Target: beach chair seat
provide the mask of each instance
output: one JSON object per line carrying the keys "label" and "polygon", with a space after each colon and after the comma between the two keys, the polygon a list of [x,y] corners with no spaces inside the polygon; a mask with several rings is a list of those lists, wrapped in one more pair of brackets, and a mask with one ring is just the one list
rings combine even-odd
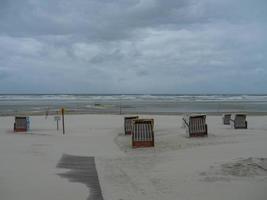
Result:
{"label": "beach chair seat", "polygon": [[223,114],[222,120],[224,125],[230,125],[231,114],[226,113],[228,114]]}
{"label": "beach chair seat", "polygon": [[231,127],[237,129],[247,129],[247,127],[246,114],[236,114],[232,115],[232,116],[230,120]]}
{"label": "beach chair seat", "polygon": [[154,120],[152,119],[135,119],[134,121],[133,119],[133,123],[132,142],[132,146],[133,148],[148,147],[154,147],[154,129],[153,131],[154,124]]}
{"label": "beach chair seat", "polygon": [[15,132],[27,132],[29,129],[29,117],[21,116],[15,116],[14,131]]}
{"label": "beach chair seat", "polygon": [[138,119],[138,116],[130,116],[128,117],[124,117],[124,125],[125,135],[130,135],[132,134],[133,120]]}
{"label": "beach chair seat", "polygon": [[190,136],[188,137],[192,137],[207,136],[208,134],[208,128],[206,122],[206,115],[202,115],[203,114],[199,115],[190,115],[186,117],[183,118],[184,122],[186,126],[186,133]]}

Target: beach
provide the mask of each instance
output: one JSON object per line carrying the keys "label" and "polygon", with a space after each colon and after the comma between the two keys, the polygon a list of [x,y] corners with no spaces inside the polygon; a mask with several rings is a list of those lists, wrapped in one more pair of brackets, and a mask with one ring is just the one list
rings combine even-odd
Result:
{"label": "beach", "polygon": [[[207,115],[208,137],[200,138],[188,138],[182,126],[182,115],[139,115],[143,118],[155,118],[155,148],[131,149],[131,136],[124,136],[123,120],[125,115],[101,114],[87,114],[85,115],[65,115],[66,134],[62,135],[62,130],[57,131],[54,117],[34,116],[30,117],[30,131],[26,133],[13,133],[14,117],[0,117],[0,200],[57,199],[69,200],[74,199],[81,200],[97,198],[117,200],[152,199],[160,200],[187,199],[196,200],[219,199],[265,200],[267,195],[267,116],[263,115],[259,116],[251,115],[247,117],[248,129],[240,130],[233,129],[229,126],[222,124],[221,115]],[[86,171],[88,163],[95,165]],[[87,175],[88,179],[84,180],[82,174]],[[73,165],[68,158],[72,158]],[[90,183],[91,178],[94,182]]]}
{"label": "beach", "polygon": [[254,1],[170,0],[86,1],[0,0],[0,183],[0,200],[267,200],[267,22],[267,0]]}

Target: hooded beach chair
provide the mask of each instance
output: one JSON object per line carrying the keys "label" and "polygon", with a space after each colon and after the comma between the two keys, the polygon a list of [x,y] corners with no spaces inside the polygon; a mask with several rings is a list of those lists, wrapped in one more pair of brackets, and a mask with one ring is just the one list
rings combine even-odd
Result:
{"label": "hooded beach chair", "polygon": [[154,124],[154,120],[152,119],[135,119],[133,121],[132,141],[132,146],[133,148],[146,147],[154,147],[154,129],[153,131]]}
{"label": "hooded beach chair", "polygon": [[232,115],[231,119],[230,120],[231,127],[235,128],[236,129],[247,129],[247,127],[246,114],[244,114],[238,113],[240,114],[236,114]]}
{"label": "hooded beach chair", "polygon": [[222,120],[224,125],[230,125],[231,114],[225,113],[227,114],[223,114]]}
{"label": "hooded beach chair", "polygon": [[131,135],[132,133],[133,120],[138,119],[138,116],[130,116],[128,117],[124,117],[124,125],[125,135]]}
{"label": "hooded beach chair", "polygon": [[29,129],[29,123],[30,125],[29,117],[23,116],[15,116],[14,131],[15,132],[27,132]]}
{"label": "hooded beach chair", "polygon": [[183,118],[184,122],[186,126],[186,133],[190,136],[188,137],[192,137],[207,136],[208,134],[208,128],[206,122],[206,115],[200,114],[196,114],[194,115],[189,115]]}

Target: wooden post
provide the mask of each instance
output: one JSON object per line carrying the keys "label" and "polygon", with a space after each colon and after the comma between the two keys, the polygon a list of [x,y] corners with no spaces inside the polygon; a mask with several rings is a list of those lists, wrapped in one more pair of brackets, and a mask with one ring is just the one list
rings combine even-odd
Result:
{"label": "wooden post", "polygon": [[64,108],[61,108],[62,118],[62,124],[63,136],[65,134],[65,130],[64,117]]}

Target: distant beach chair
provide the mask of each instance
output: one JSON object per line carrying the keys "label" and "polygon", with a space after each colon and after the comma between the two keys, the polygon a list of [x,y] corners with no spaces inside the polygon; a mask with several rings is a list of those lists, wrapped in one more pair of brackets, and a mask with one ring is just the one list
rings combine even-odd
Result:
{"label": "distant beach chair", "polygon": [[189,115],[184,117],[183,119],[186,126],[186,133],[190,136],[188,137],[192,137],[207,136],[208,134],[208,127],[206,123],[206,115],[200,114],[198,115]]}
{"label": "distant beach chair", "polygon": [[223,115],[222,120],[224,125],[230,125],[231,114],[227,113],[226,113],[224,114]]}
{"label": "distant beach chair", "polygon": [[133,120],[138,119],[138,116],[130,116],[128,117],[124,117],[124,125],[125,135],[130,135],[132,134]]}
{"label": "distant beach chair", "polygon": [[235,114],[231,116],[230,123],[232,128],[239,129],[247,129],[247,127],[246,114],[244,114],[238,113],[240,114]]}
{"label": "distant beach chair", "polygon": [[15,116],[14,131],[15,132],[27,132],[29,129],[30,124],[29,117],[23,116]]}
{"label": "distant beach chair", "polygon": [[134,121],[133,119],[133,123],[132,142],[132,146],[133,148],[148,147],[154,147],[154,129],[153,131],[154,124],[154,120],[152,119],[135,119]]}

